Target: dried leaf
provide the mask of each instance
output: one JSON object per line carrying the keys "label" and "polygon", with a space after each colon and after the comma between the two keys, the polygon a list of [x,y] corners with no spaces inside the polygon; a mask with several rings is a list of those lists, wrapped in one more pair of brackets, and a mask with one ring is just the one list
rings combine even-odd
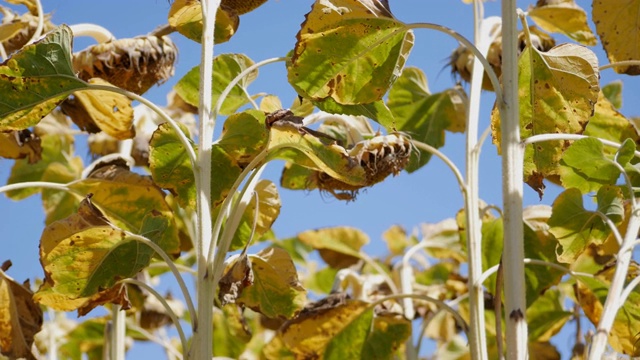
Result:
{"label": "dried leaf", "polygon": [[33,294],[28,287],[28,282],[25,286],[18,283],[6,274],[0,269],[0,350],[1,354],[12,359],[25,358],[23,359],[34,360],[37,358],[31,352],[32,345],[34,341],[34,335],[41,330],[43,321],[43,315],[42,310],[33,300]]}
{"label": "dried leaf", "polygon": [[27,158],[28,164],[33,164],[37,162],[41,159],[42,155],[41,139],[36,135],[27,129],[26,130],[7,132],[0,132],[0,156],[11,159],[20,159]]}
{"label": "dried leaf", "polygon": [[335,227],[306,231],[298,234],[298,239],[303,243],[319,251],[320,255],[327,264],[332,267],[338,269],[348,267],[358,262],[360,258],[359,253],[362,247],[368,243],[369,239],[367,235],[358,229],[349,227]]}

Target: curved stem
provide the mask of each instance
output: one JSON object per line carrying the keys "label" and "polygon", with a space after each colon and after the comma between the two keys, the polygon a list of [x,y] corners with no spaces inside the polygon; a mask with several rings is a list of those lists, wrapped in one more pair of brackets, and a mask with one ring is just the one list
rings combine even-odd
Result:
{"label": "curved stem", "polygon": [[[431,321],[436,315],[442,311],[439,307],[436,312],[429,318],[424,320],[419,334],[420,334],[415,345],[417,355],[420,354],[420,351],[422,343],[421,339],[423,338],[427,328]],[[470,294],[466,293],[449,302],[448,305],[451,307],[458,305],[462,301],[468,298]]]}
{"label": "curved stem", "polygon": [[387,272],[384,271],[381,266],[365,253],[361,252],[357,255],[361,259],[367,264],[377,271],[379,275],[381,275],[385,280],[390,289],[393,294],[398,294],[399,292],[397,287]]}
{"label": "curved stem", "polygon": [[131,233],[132,232],[125,231],[126,236],[134,240],[144,244],[152,248],[156,253],[162,257],[173,274],[182,292],[192,320],[192,326],[197,323],[197,314],[192,300],[183,278],[170,257],[166,253],[166,252],[155,243],[143,236]]}
{"label": "curved stem", "polygon": [[631,293],[640,283],[640,276],[637,276],[629,282],[629,284],[625,287],[623,292],[621,293],[620,300],[620,307],[625,303],[628,297]]}
{"label": "curved stem", "polygon": [[44,12],[41,1],[39,0],[35,0],[35,2],[37,10],[37,15],[38,21],[37,26],[32,36],[28,42],[27,43],[27,44],[31,44],[38,40],[42,34],[43,33],[44,25]]}
{"label": "curved stem", "polygon": [[32,181],[34,182],[24,182],[0,186],[0,193],[23,189],[28,188],[34,188],[34,187],[65,191],[80,195],[69,188],[67,184],[63,184],[50,182]]}
{"label": "curved stem", "polygon": [[501,102],[503,97],[500,82],[495,72],[480,50],[473,45],[470,41],[460,34],[449,28],[437,24],[425,23],[406,24],[408,29],[430,29],[442,32],[451,36],[461,43],[470,50],[482,65],[487,75],[493,86],[497,102]]}
{"label": "curved stem", "polygon": [[[253,71],[258,68],[265,65],[277,62],[284,61],[288,60],[288,57],[278,57],[264,60],[254,64],[248,67],[235,77],[227,86],[222,92],[215,105],[214,114],[219,114],[221,106],[233,88],[239,82],[245,77]],[[254,104],[254,108],[258,106]],[[249,97],[251,101],[252,99]]]}
{"label": "curved stem", "polygon": [[87,84],[87,90],[96,90],[109,91],[121,94],[139,102],[150,108],[153,111],[163,120],[169,123],[177,133],[178,137],[191,161],[192,168],[195,169],[197,164],[197,157],[190,140],[182,130],[176,121],[169,116],[159,107],[152,102],[139,95],[123,89],[114,86],[95,84]]}
{"label": "curved stem", "polygon": [[428,302],[435,304],[439,309],[444,310],[450,313],[454,318],[458,324],[460,328],[464,331],[467,336],[469,336],[469,326],[457,311],[455,310],[449,305],[442,301],[426,295],[414,294],[396,294],[383,297],[368,305],[368,309],[374,308],[376,306],[390,300],[407,298],[411,298]]}
{"label": "curved stem", "polygon": [[[175,268],[179,271],[193,275],[197,275],[197,271],[190,267],[180,264],[172,263]],[[153,269],[157,268],[162,269],[170,269],[170,266],[163,262],[155,262],[150,264],[147,268],[148,269]]]}
{"label": "curved stem", "polygon": [[443,153],[437,149],[429,145],[419,141],[415,140],[411,140],[411,143],[417,148],[428,152],[442,160],[451,170],[457,181],[460,188],[463,193],[467,193],[467,187],[464,179],[460,171],[454,163]]}
{"label": "curved stem", "polygon": [[112,315],[111,320],[112,325],[110,329],[110,350],[109,352],[111,360],[125,360],[125,345],[126,323],[126,312],[122,311],[121,305],[113,304],[111,310]]}
{"label": "curved stem", "polygon": [[79,24],[75,24],[70,26],[74,37],[86,36],[91,37],[95,39],[97,43],[104,43],[115,39],[111,32],[110,32],[105,28],[101,26],[95,24],[89,23],[83,23]]}
{"label": "curved stem", "polygon": [[143,282],[132,278],[128,278],[120,281],[120,283],[127,283],[138,286],[145,289],[155,297],[163,306],[167,312],[167,314],[171,319],[174,324],[179,335],[183,351],[187,349],[188,342],[178,317],[162,295],[157,292],[154,288]]}
{"label": "curved stem", "polygon": [[[538,265],[550,267],[563,272],[575,278],[584,277],[593,278],[594,276],[592,274],[579,272],[575,272],[569,269],[558,264],[553,263],[537,259],[524,258],[524,264]],[[490,268],[484,271],[480,279],[481,283],[484,283],[490,276],[494,274],[498,271],[499,265],[495,265]]]}
{"label": "curved stem", "polygon": [[[432,241],[422,241],[407,250],[403,256],[401,262],[400,278],[401,284],[401,289],[403,293],[412,293],[414,280],[413,269],[409,263],[410,259],[420,250],[431,247],[438,248],[442,248],[443,246],[440,242]],[[406,297],[403,301],[404,314],[406,318],[413,319],[415,315],[415,312],[412,300]]]}
{"label": "curved stem", "polygon": [[616,67],[617,66],[636,66],[640,65],[640,60],[627,60],[623,61],[620,61],[600,66],[598,70],[604,70]]}
{"label": "curved stem", "polygon": [[623,239],[618,229],[611,219],[608,217],[603,213],[599,211],[597,211],[593,212],[604,221],[612,232],[618,244],[621,246],[623,245]]}
{"label": "curved stem", "polygon": [[[535,135],[521,141],[523,146],[540,142],[559,140],[577,140],[586,138],[590,137],[585,135],[569,134],[538,134],[540,135]],[[618,143],[609,140],[603,139],[596,137],[591,137],[598,140],[604,145],[617,148],[619,149],[622,145]],[[634,156],[640,158],[640,151],[634,151]]]}
{"label": "curved stem", "polygon": [[165,350],[176,358],[181,358],[184,356],[173,346],[172,346],[171,342],[161,338],[157,337],[153,334],[139,326],[132,324],[128,324],[128,327],[132,330],[141,334],[148,340],[157,344],[164,348]]}

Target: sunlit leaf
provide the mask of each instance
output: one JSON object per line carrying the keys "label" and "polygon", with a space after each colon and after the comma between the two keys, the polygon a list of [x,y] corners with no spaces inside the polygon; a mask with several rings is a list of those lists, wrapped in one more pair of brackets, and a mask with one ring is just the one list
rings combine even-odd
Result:
{"label": "sunlit leaf", "polygon": [[[602,87],[602,92],[605,98],[612,104],[615,109],[620,109],[622,106],[622,90],[623,84],[621,80],[616,80]],[[598,106],[598,104],[595,105]],[[596,110],[597,113],[597,107]]]}
{"label": "sunlit leaf", "polygon": [[[588,193],[592,191],[596,191],[603,185],[614,185],[620,175],[620,166],[616,164],[613,160],[604,154],[603,144],[598,140],[594,138],[585,138],[576,141],[564,152],[560,166],[560,177],[563,185],[567,188],[576,187],[584,193]],[[635,144],[631,141],[625,143],[626,147],[630,147],[631,151],[635,150]],[[624,166],[626,162],[620,165]]]}
{"label": "sunlit leaf", "polygon": [[559,2],[545,3],[541,5],[539,4],[529,9],[527,13],[541,28],[549,32],[556,33],[561,33],[584,45],[594,46],[597,42],[595,36],[591,31],[588,25],[587,18],[587,13],[572,0],[564,0]]}
{"label": "sunlit leaf", "polygon": [[[621,305],[616,314],[615,319],[608,338],[608,343],[616,352],[633,356],[640,356],[640,347],[637,346],[638,336],[640,333],[640,295],[637,290],[631,292],[625,303]],[[603,306],[609,293],[610,282],[600,277],[594,278],[582,278],[577,283],[575,289],[577,298],[586,317],[595,325],[600,322],[603,310]]]}
{"label": "sunlit leaf", "polygon": [[[131,100],[125,96],[114,92],[97,90],[89,90],[73,92],[73,97],[63,103],[62,107],[65,112],[81,129],[91,133],[102,131],[115,138],[121,140],[133,138],[135,135],[135,130],[133,126],[133,109],[131,105]],[[109,83],[99,78],[89,79],[88,84],[109,85]]]}
{"label": "sunlit leaf", "polygon": [[[640,34],[637,27],[637,20],[640,16],[640,2],[637,0],[594,0],[592,7],[592,19],[595,24],[597,32],[609,59],[611,63],[628,60],[640,60],[640,49],[637,45],[640,40]],[[632,75],[640,75],[640,65],[630,65],[614,67],[616,72]]]}
{"label": "sunlit leaf", "polygon": [[71,64],[71,48],[72,34],[70,28],[63,25],[36,43],[27,46],[0,65],[0,91],[3,95],[3,100],[0,104],[0,131],[15,130],[21,130],[36,124],[74,90],[86,88],[87,84],[76,77]]}
{"label": "sunlit leaf", "polygon": [[410,338],[412,331],[411,322],[404,318],[399,316],[395,316],[391,314],[375,316],[373,322],[373,327],[367,338],[363,348],[361,358],[364,359],[394,359],[394,355],[397,355],[400,349],[404,347],[406,341]]}
{"label": "sunlit leaf", "polygon": [[180,241],[177,234],[177,229],[171,208],[167,203],[163,191],[155,185],[149,176],[143,176],[117,165],[107,165],[95,170],[86,178],[71,184],[70,188],[79,194],[93,194],[91,202],[104,213],[114,225],[126,230],[137,233],[142,227],[149,212],[161,214],[167,221],[166,229],[159,236],[157,243],[167,254],[177,254],[180,250]]}
{"label": "sunlit leaf", "polygon": [[[554,202],[552,215],[549,219],[549,230],[558,240],[561,246],[557,251],[559,261],[563,263],[572,263],[584,251],[590,243],[601,244],[605,241],[611,231],[601,218],[593,211],[585,210],[582,194],[578,189],[573,188],[565,191],[558,196]],[[620,223],[624,215],[623,196],[620,188],[612,186],[602,186],[598,192],[597,197],[597,211],[608,217],[615,223]]]}
{"label": "sunlit leaf", "polygon": [[283,109],[282,103],[278,97],[274,95],[267,95],[262,98],[262,100],[259,106],[260,110],[264,111],[266,113],[271,113],[281,109]]}
{"label": "sunlit leaf", "polygon": [[221,7],[223,7],[228,11],[232,11],[240,15],[247,13],[254,10],[267,1],[268,0],[221,0]]}
{"label": "sunlit leaf", "polygon": [[[181,34],[188,38],[197,42],[201,42],[203,26],[202,8],[199,0],[174,0],[168,14],[168,22],[173,27]],[[235,33],[239,24],[239,19],[238,14],[233,11],[227,11],[227,9],[220,7],[216,14],[214,34],[214,43],[222,43],[228,41]]]}
{"label": "sunlit leaf", "polygon": [[255,110],[249,110],[232,115],[225,121],[220,139],[216,142],[216,146],[220,147],[242,168],[246,167],[261,150],[266,146],[268,137],[268,132],[265,127],[264,122],[265,117],[263,112]]}
{"label": "sunlit leaf", "polygon": [[563,304],[564,298],[557,289],[549,289],[533,303],[527,307],[526,316],[528,320],[529,336],[529,341],[537,342],[544,341],[548,341],[561,330],[565,323],[571,319],[574,314],[570,311],[565,310]]}
{"label": "sunlit leaf", "polygon": [[320,100],[330,97],[340,104],[368,104],[381,99],[400,72],[413,44],[413,33],[406,28],[404,24],[394,18],[390,11],[379,2],[375,5],[356,0],[338,0],[326,1],[318,0],[314,4],[297,36],[297,41],[292,58],[287,67],[289,81],[301,96],[315,100]]}
{"label": "sunlit leaf", "polygon": [[308,275],[304,277],[304,286],[309,290],[321,294],[329,294],[331,291],[337,274],[339,270],[331,267],[326,267],[322,269],[318,270],[314,270],[315,264],[313,266],[307,262],[307,269],[309,273]]}
{"label": "sunlit leaf", "polygon": [[37,162],[41,159],[42,148],[40,138],[27,129],[20,131],[0,132],[0,156],[4,158],[15,159],[22,159],[26,158],[29,164],[33,164]]}
{"label": "sunlit leaf", "polygon": [[[537,134],[558,133],[578,134],[583,132],[588,119],[592,116],[599,92],[597,57],[592,51],[584,47],[572,44],[563,44],[544,53],[532,48],[527,47],[520,56],[519,65],[519,86],[521,135],[523,139]],[[544,189],[543,178],[558,175],[558,165],[563,150],[567,145],[562,141],[546,141],[527,146],[524,155],[524,179],[541,197]],[[494,110],[492,117],[492,128],[495,143],[500,147],[501,137],[498,111]]]}
{"label": "sunlit leaf", "polygon": [[185,149],[176,132],[170,124],[166,123],[159,126],[152,136],[149,145],[149,166],[154,182],[159,186],[170,191],[176,195],[176,199],[180,206],[184,208],[195,209],[196,203],[196,196],[195,179],[189,157]]}
{"label": "sunlit leaf", "polygon": [[29,360],[36,359],[32,352],[32,345],[34,341],[34,335],[42,329],[43,317],[42,309],[32,300],[33,292],[28,288],[28,283],[24,285],[18,283],[4,272],[1,268],[0,271],[0,353],[5,356],[12,359],[24,358]]}
{"label": "sunlit leaf", "polygon": [[306,310],[287,324],[281,331],[280,335],[287,348],[299,358],[348,359],[360,359],[371,327],[373,318],[373,310],[368,308],[368,304],[364,302],[347,300],[346,302],[335,304],[323,302],[316,303],[316,307]]}
{"label": "sunlit leaf", "polygon": [[260,238],[268,232],[280,213],[281,202],[277,188],[271,181],[265,180],[260,180],[254,189],[258,200],[257,208],[254,200],[252,199],[245,210],[237,230],[236,231],[230,247],[231,251],[243,248],[250,239],[252,232],[256,210],[258,215],[253,236],[253,243],[257,242]]}
{"label": "sunlit leaf", "polygon": [[358,262],[360,258],[359,255],[361,248],[369,242],[368,236],[359,229],[348,227],[334,227],[315,230],[309,230],[298,234],[298,239],[307,245],[319,251],[320,255],[329,266],[336,268],[344,268],[352,265]]}
{"label": "sunlit leaf", "polygon": [[[632,139],[635,143],[640,143],[640,137],[636,129],[630,120],[617,111],[615,106],[605,97],[604,90],[599,96],[598,100],[595,106],[595,112],[589,120],[584,132],[584,135],[592,136],[615,142],[620,143],[627,139]],[[605,152],[611,154],[615,153],[616,149],[611,147],[606,147]]]}
{"label": "sunlit leaf", "polygon": [[287,252],[279,248],[266,248],[255,255],[249,255],[253,277],[253,283],[242,290],[237,302],[270,318],[283,318],[288,319],[299,313],[306,301],[306,292],[299,282],[296,268]]}
{"label": "sunlit leaf", "polygon": [[[425,75],[421,70],[412,67],[404,69],[401,75],[391,88],[389,95],[388,105],[394,117],[394,124],[383,124],[388,129],[392,129],[410,134],[413,140],[417,140],[437,148],[442,147],[445,143],[445,130],[453,132],[463,132],[465,128],[466,114],[466,96],[461,88],[451,89],[434,94],[429,91]],[[424,151],[420,151],[419,155],[412,158],[407,168],[407,172],[412,172],[428,163],[432,153]]]}
{"label": "sunlit leaf", "polygon": [[38,14],[38,9],[37,2],[34,0],[7,0],[8,3],[10,3],[18,5],[22,5],[26,6],[31,14],[36,15]]}
{"label": "sunlit leaf", "polygon": [[[214,57],[214,63],[212,103],[215,106],[221,94],[232,80],[249,66],[253,65],[253,61],[245,55],[241,54],[222,54]],[[242,106],[248,103],[249,99],[246,90],[249,85],[258,75],[257,68],[246,76],[234,86],[229,94],[225,99],[220,109],[220,113],[224,115],[230,115],[234,113]],[[199,91],[200,71],[197,65],[178,81],[174,88],[179,95],[189,104],[195,106],[199,106]]]}
{"label": "sunlit leaf", "polygon": [[[91,202],[88,196],[81,204],[76,214],[47,226],[43,232],[40,244],[40,260],[45,271],[45,281],[33,298],[38,302],[58,310],[68,311],[78,309],[80,316],[100,304],[112,302],[128,307],[128,302],[123,286],[116,284],[118,280],[133,276],[149,263],[154,253],[153,249],[130,238],[120,229],[111,224],[107,219]],[[158,212],[152,211],[147,213],[138,232],[157,243],[168,226],[168,220]]]}

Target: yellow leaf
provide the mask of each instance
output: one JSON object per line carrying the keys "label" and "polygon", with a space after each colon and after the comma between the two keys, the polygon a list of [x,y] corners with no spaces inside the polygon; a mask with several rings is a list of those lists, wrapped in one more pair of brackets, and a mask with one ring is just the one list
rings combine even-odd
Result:
{"label": "yellow leaf", "polygon": [[318,250],[322,258],[330,266],[336,268],[344,268],[352,265],[359,261],[359,252],[362,247],[369,242],[368,236],[358,229],[344,226],[342,227],[337,227],[306,231],[298,234],[298,238],[301,242]]}
{"label": "yellow leaf", "polygon": [[[640,0],[593,0],[592,17],[596,26],[596,30],[611,63],[628,60],[640,60],[640,32],[638,29],[638,20],[640,17]],[[640,65],[632,65],[630,66],[619,66],[614,68],[617,73],[622,73],[632,75],[640,75]]]}
{"label": "yellow leaf", "polygon": [[5,158],[16,159],[27,158],[29,163],[32,164],[38,162],[41,158],[42,148],[40,138],[27,129],[19,131],[0,132],[0,156]]}
{"label": "yellow leaf", "polygon": [[540,4],[529,9],[528,13],[541,28],[549,32],[562,33],[584,45],[594,46],[597,42],[596,38],[589,27],[587,21],[587,13],[572,0],[564,0],[550,4]]}
{"label": "yellow leaf", "polygon": [[[196,0],[175,0],[172,4],[168,16],[168,21],[171,26],[177,29],[177,31],[188,38],[197,42],[201,42],[203,22],[202,21],[202,10],[200,1]],[[225,7],[221,6],[216,15],[214,38],[215,43],[222,43],[228,41],[235,33],[239,24],[239,20],[238,13]]]}
{"label": "yellow leaf", "polygon": [[[69,99],[62,104],[64,110],[81,129],[92,133],[102,131],[120,140],[133,138],[135,135],[135,130],[133,126],[133,110],[130,99],[123,95],[108,91],[88,90],[74,92],[73,99]],[[109,83],[99,78],[89,80],[90,84],[108,85]]]}

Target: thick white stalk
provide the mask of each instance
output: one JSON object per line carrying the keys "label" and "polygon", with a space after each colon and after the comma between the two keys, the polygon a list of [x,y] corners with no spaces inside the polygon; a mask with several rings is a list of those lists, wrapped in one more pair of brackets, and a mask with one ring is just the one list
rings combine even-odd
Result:
{"label": "thick white stalk", "polygon": [[109,350],[110,360],[125,360],[125,343],[126,321],[126,312],[121,310],[121,305],[113,304],[111,308],[112,319],[112,325],[110,329],[111,333],[110,340],[110,352]]}
{"label": "thick white stalk", "polygon": [[[480,151],[478,133],[480,113],[480,102],[484,72],[482,65],[478,59],[474,58],[468,109],[468,115],[466,127],[466,178],[465,209],[467,240],[469,297],[470,309],[470,323],[469,340],[470,352],[473,359],[487,359],[487,343],[485,329],[483,284],[478,280],[482,274],[482,241],[479,193],[479,155]],[[496,34],[494,30],[499,24],[499,18],[482,19],[481,3],[475,2],[474,10],[475,36],[474,41],[480,53],[485,57]]]}
{"label": "thick white stalk", "polygon": [[196,219],[196,248],[198,273],[196,282],[198,322],[193,324],[193,340],[189,354],[190,359],[211,359],[213,353],[212,334],[214,294],[216,287],[213,281],[212,267],[207,256],[208,250],[212,246],[211,191],[211,156],[215,120],[211,105],[213,78],[214,41],[214,28],[216,13],[220,4],[220,0],[202,0],[203,23],[202,48],[200,67],[199,140],[197,163],[194,169],[197,190]]}
{"label": "thick white stalk", "polygon": [[507,359],[527,359],[527,325],[525,317],[526,305],[526,295],[524,271],[523,198],[523,149],[520,139],[520,132],[518,86],[517,28],[518,16],[515,0],[502,0],[502,71],[503,99],[499,104],[501,111],[503,194],[504,222],[504,244],[502,260],[504,267],[504,281],[505,303]]}
{"label": "thick white stalk", "polygon": [[618,311],[623,304],[624,299],[623,296],[625,282],[633,252],[629,245],[635,243],[640,226],[640,215],[637,208],[634,208],[631,215],[626,231],[623,243],[617,256],[617,260],[616,269],[607,296],[600,321],[597,327],[596,332],[592,339],[591,347],[589,353],[589,359],[601,359],[607,346],[608,336]]}

